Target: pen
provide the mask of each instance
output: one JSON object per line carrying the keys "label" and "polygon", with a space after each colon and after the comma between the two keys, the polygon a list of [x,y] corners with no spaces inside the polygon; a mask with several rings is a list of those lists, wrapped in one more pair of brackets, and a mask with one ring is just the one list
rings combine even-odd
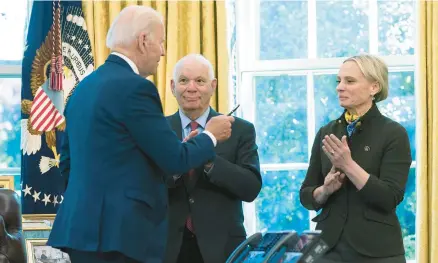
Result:
{"label": "pen", "polygon": [[240,106],[240,104],[238,104],[231,112],[227,114],[227,116],[231,116]]}

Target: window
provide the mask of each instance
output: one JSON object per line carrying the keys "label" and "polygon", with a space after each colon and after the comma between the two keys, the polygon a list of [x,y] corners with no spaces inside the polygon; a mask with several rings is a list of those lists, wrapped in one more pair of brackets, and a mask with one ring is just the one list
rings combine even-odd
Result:
{"label": "window", "polygon": [[245,224],[249,234],[265,230],[295,229],[299,232],[316,227],[311,220],[315,215],[302,207],[299,200],[299,189],[305,176],[315,135],[320,127],[342,114],[336,98],[336,75],[341,64],[346,57],[365,52],[380,55],[389,66],[390,94],[386,100],[378,104],[382,113],[404,125],[409,134],[414,162],[411,167],[404,201],[398,206],[397,213],[402,226],[407,259],[415,260],[416,147],[415,140],[415,33],[415,1],[403,1],[311,0],[281,1],[256,0],[252,1],[230,1],[231,19],[235,19],[235,30],[230,37],[235,69],[231,84],[235,86],[235,101],[241,104],[241,116],[255,124],[264,183],[261,193],[253,203],[245,204]]}
{"label": "window", "polygon": [[8,78],[3,76],[0,80],[1,97],[0,95],[0,132],[1,144],[0,144],[2,155],[0,155],[0,162],[1,168],[16,167],[20,167],[21,161],[20,150],[20,120],[21,116],[20,112],[21,90],[21,79],[16,77]]}
{"label": "window", "polygon": [[25,29],[26,27],[26,18],[28,14],[28,4],[27,0],[23,1],[0,1],[0,35],[9,37],[5,38],[9,41],[0,41],[0,61],[5,62],[17,64],[21,63],[21,61],[23,54],[24,42],[26,35]]}
{"label": "window", "polygon": [[27,20],[30,10],[28,1],[0,1],[0,34],[7,37],[6,41],[1,41],[0,46],[0,146],[0,175],[14,175],[15,188],[20,194],[20,177],[21,155],[20,149],[21,127],[21,64],[24,48],[24,40],[26,36]]}

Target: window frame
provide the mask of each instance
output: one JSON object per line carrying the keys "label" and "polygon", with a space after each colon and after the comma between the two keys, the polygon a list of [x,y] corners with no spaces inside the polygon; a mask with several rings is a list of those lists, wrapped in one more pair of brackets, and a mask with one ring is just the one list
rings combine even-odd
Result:
{"label": "window frame", "polygon": [[[22,74],[22,70],[21,61],[0,61],[0,78],[20,78],[21,80]],[[3,175],[20,175],[21,173],[21,167],[8,167],[6,168],[0,168],[0,176]],[[2,62],[8,62],[3,64],[2,63]]]}
{"label": "window frame", "polygon": [[[10,60],[0,59],[0,78],[17,78],[22,79],[22,57],[18,60]],[[24,27],[24,36],[23,41],[26,42],[26,38],[29,26],[32,9],[34,0],[23,0],[26,1],[26,10],[24,20],[25,18]],[[19,167],[12,167],[0,168],[0,176],[4,175],[21,176],[21,166]],[[21,196],[21,189],[15,189],[18,195]],[[24,42],[22,53],[23,55],[26,48]],[[21,154],[21,149],[19,149],[19,150]]]}

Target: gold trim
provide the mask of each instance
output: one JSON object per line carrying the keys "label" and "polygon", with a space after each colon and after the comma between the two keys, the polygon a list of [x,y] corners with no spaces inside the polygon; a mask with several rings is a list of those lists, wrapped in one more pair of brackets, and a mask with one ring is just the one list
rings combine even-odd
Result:
{"label": "gold trim", "polygon": [[32,104],[34,102],[29,100],[25,99],[23,101],[22,99],[21,105],[22,111],[25,115],[26,114],[30,115]]}
{"label": "gold trim", "polygon": [[37,239],[26,239],[26,242],[27,260],[28,263],[35,263],[34,259],[35,259],[34,253],[33,249],[35,245],[38,246],[46,246],[48,239],[46,238],[39,238]]}
{"label": "gold trim", "polygon": [[64,121],[56,127],[59,131],[64,131],[66,127],[66,122],[64,118]]}
{"label": "gold trim", "polygon": [[33,97],[34,96],[39,87],[43,85],[46,80],[46,75],[47,67],[51,64],[52,50],[52,43],[53,26],[52,26],[46,37],[44,42],[37,51],[32,64],[31,77],[30,85]]}
{"label": "gold trim", "polygon": [[[50,248],[51,250],[58,251],[62,253],[62,258],[66,259],[70,259],[67,253],[61,251],[60,249],[47,245],[48,238],[31,238],[27,239],[26,239],[25,243],[27,255],[27,263],[36,263],[35,260],[34,248],[37,246],[42,246]],[[54,258],[51,260],[55,259],[59,259],[57,258]]]}
{"label": "gold trim", "polygon": [[14,176],[0,176],[0,188],[5,189],[15,190],[14,187]]}
{"label": "gold trim", "polygon": [[33,135],[41,135],[44,133],[33,129],[32,127],[31,120],[31,116],[29,116],[27,124],[27,128],[30,134]]}
{"label": "gold trim", "polygon": [[[52,131],[46,131],[45,134],[47,136],[45,136],[48,148],[52,149],[53,148],[55,147],[56,149],[56,133],[54,129],[50,130]],[[55,157],[56,159],[56,156]]]}
{"label": "gold trim", "polygon": [[[46,227],[37,227],[33,228],[31,227],[27,227],[25,228],[23,224],[23,232],[38,231],[43,231],[47,230],[51,231],[52,229],[52,228],[48,226]],[[37,222],[24,222],[27,223],[39,223]]]}
{"label": "gold trim", "polygon": [[50,221],[51,219],[53,222],[54,218],[55,220],[56,214],[23,214],[22,216],[22,220],[31,220],[35,221],[48,220]]}

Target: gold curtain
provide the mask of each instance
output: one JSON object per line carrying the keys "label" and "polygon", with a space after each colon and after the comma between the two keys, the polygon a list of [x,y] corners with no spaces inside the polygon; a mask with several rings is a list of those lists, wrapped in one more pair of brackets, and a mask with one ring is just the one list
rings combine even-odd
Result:
{"label": "gold curtain", "polygon": [[161,61],[156,75],[148,78],[156,84],[159,91],[165,115],[175,113],[178,107],[175,99],[170,90],[170,82],[173,72],[173,67],[180,58],[190,53],[199,53],[204,55],[212,64],[215,70],[215,75],[218,80],[218,88],[211,101],[212,107],[220,112],[228,112],[228,60],[225,1],[164,1],[160,0],[152,1],[143,1],[83,1],[83,8],[95,60],[95,68],[104,63],[109,53],[105,43],[107,31],[113,20],[123,8],[129,5],[140,5],[149,6],[160,12],[164,18],[166,30],[166,55]]}
{"label": "gold curtain", "polygon": [[418,155],[420,164],[417,168],[418,183],[417,188],[418,209],[417,218],[417,262],[422,263],[429,263],[438,262],[438,2],[434,1],[420,1],[418,17],[420,33],[419,38],[419,56],[418,93],[420,105],[417,115],[419,119],[421,129],[418,144]]}

